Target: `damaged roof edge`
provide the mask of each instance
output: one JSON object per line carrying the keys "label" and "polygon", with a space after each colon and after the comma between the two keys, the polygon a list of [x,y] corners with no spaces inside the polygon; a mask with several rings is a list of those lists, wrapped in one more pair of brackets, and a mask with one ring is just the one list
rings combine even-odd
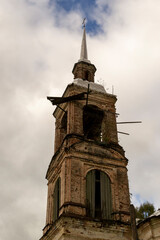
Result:
{"label": "damaged roof edge", "polygon": [[[68,84],[62,96],[62,98],[65,96],[68,89],[73,86],[77,86],[87,89],[88,87],[88,83],[90,86],[90,90],[96,92],[104,94],[108,96],[108,97],[115,98],[117,101],[117,96],[113,94],[107,93],[104,87],[100,84],[95,83],[87,81],[87,80],[85,81],[81,79],[77,78],[78,79],[74,79],[74,81],[72,83]],[[56,113],[57,109],[57,106],[53,113],[53,115]]]}

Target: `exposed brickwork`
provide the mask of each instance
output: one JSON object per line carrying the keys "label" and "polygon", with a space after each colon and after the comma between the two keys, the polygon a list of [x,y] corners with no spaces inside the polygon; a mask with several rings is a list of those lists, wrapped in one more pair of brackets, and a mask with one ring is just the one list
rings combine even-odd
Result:
{"label": "exposed brickwork", "polygon": [[112,240],[110,239],[119,240],[130,240],[132,239],[130,235],[130,226],[126,224],[122,225],[117,223],[113,221],[103,222],[103,223],[99,221],[93,221],[82,218],[69,217],[63,216],[64,217],[60,217],[59,221],[56,222],[40,240],[49,240],[54,239],[59,240],[63,239],[64,240]]}
{"label": "exposed brickwork", "polygon": [[[129,212],[130,203],[129,198],[128,182],[126,164],[127,166],[127,161],[124,156],[120,155],[112,149],[106,148],[95,144],[94,145],[92,141],[88,142],[77,143],[64,154],[65,158],[60,161],[58,160],[59,156],[58,154],[55,160],[51,163],[47,178],[49,181],[53,181],[56,177],[55,175],[57,169],[62,169],[63,172],[58,173],[63,181],[62,188],[62,200],[61,204],[62,206],[66,203],[70,202],[74,204],[79,204],[79,214],[85,215],[85,212],[82,206],[85,205],[86,191],[86,175],[89,170],[96,169],[101,170],[107,173],[111,180],[112,186],[113,211],[115,220],[120,220],[128,222],[130,221]],[[68,205],[64,212],[68,211]],[[72,211],[74,211],[70,213],[75,213],[72,205]],[[49,213],[52,209],[48,209]],[[78,207],[76,205],[76,210]]]}
{"label": "exposed brickwork", "polygon": [[[115,106],[116,98],[114,95],[99,93],[95,91],[92,91],[89,95],[88,103],[89,105],[93,105],[97,107],[104,112],[104,115],[102,125],[102,129],[103,141],[108,144],[111,143],[118,143],[117,133],[116,118]],[[82,100],[80,101],[74,101],[72,102],[61,104],[61,107],[68,113],[67,120],[67,134],[73,134],[71,133],[83,135],[84,134],[83,129],[83,109],[86,104],[86,100]],[[57,108],[54,114],[56,121],[55,145],[55,151],[57,151],[66,135],[63,130],[61,126],[61,123],[64,113],[61,109]],[[69,96],[77,94],[82,92],[86,92],[87,90],[86,88],[80,87],[74,84],[71,84],[67,89],[64,96]]]}
{"label": "exposed brickwork", "polygon": [[74,79],[78,78],[89,81],[90,82],[94,82],[94,77],[96,70],[95,66],[92,64],[85,62],[81,61],[75,64],[72,72],[74,75]]}
{"label": "exposed brickwork", "polygon": [[[55,142],[55,153],[50,164],[46,175],[48,182],[48,198],[47,209],[46,226],[44,229],[44,234],[41,240],[57,240],[61,239],[66,240],[88,240],[92,239],[99,240],[107,240],[111,239],[122,240],[131,240],[130,213],[130,204],[127,171],[127,166],[128,160],[125,158],[123,149],[118,144],[116,120],[116,112],[115,108],[116,96],[92,90],[89,95],[88,106],[93,106],[103,112],[102,126],[100,140],[90,139],[84,134],[83,122],[84,106],[86,106],[86,100],[78,100],[61,104],[61,106],[67,113],[67,126],[64,130],[64,111],[58,108],[55,110],[54,115],[56,119]],[[101,171],[107,174],[111,182],[112,204],[112,220],[110,224],[105,221],[94,221],[90,219],[87,220],[86,211],[86,176],[88,172],[95,169]],[[61,217],[53,224],[53,194],[55,183],[60,176],[61,180],[61,198],[59,216]],[[63,96],[71,96],[82,92],[86,92],[86,88],[74,84],[68,86]]]}

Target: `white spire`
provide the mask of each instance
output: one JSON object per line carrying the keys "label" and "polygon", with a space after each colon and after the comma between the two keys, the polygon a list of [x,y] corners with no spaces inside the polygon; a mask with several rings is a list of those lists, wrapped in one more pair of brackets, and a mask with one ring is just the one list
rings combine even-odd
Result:
{"label": "white spire", "polygon": [[83,35],[82,39],[81,50],[79,62],[82,61],[84,61],[90,63],[90,61],[88,59],[87,49],[86,36],[85,26],[85,22],[83,22]]}

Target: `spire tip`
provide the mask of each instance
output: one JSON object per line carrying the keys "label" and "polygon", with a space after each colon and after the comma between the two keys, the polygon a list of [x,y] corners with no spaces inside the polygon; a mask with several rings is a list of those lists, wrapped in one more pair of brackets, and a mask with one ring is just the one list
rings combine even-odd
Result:
{"label": "spire tip", "polygon": [[86,18],[84,18],[82,23],[83,29],[83,34],[81,47],[80,60],[78,61],[84,61],[90,63],[90,61],[88,59],[87,48],[86,37],[86,33],[85,29],[86,23],[85,24]]}
{"label": "spire tip", "polygon": [[85,28],[86,24],[86,18],[84,18],[82,23],[82,27]]}

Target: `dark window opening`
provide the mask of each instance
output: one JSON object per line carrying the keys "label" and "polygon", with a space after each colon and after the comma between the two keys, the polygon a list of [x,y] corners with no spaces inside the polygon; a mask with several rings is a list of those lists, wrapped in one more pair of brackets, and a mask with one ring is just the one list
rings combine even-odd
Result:
{"label": "dark window opening", "polygon": [[55,221],[59,216],[60,200],[61,193],[60,195],[61,189],[61,180],[59,177],[58,180],[56,182],[53,195],[53,221]]}
{"label": "dark window opening", "polygon": [[100,171],[95,170],[95,218],[100,218],[101,216],[101,208],[100,193],[101,191],[100,186],[101,188],[100,183]]}
{"label": "dark window opening", "polygon": [[87,70],[85,73],[85,80],[89,80],[89,72]]}
{"label": "dark window opening", "polygon": [[65,112],[62,118],[61,125],[61,130],[62,128],[64,132],[67,132],[67,112]]}
{"label": "dark window opening", "polygon": [[109,177],[104,172],[97,170],[93,170],[89,172],[86,177],[86,212],[87,216],[98,219],[111,219],[112,205],[111,189],[111,185]]}
{"label": "dark window opening", "polygon": [[86,105],[83,110],[83,127],[84,135],[89,139],[93,139],[93,140],[102,142],[102,126],[103,114],[104,116],[103,111],[101,111],[98,107],[91,105]]}

